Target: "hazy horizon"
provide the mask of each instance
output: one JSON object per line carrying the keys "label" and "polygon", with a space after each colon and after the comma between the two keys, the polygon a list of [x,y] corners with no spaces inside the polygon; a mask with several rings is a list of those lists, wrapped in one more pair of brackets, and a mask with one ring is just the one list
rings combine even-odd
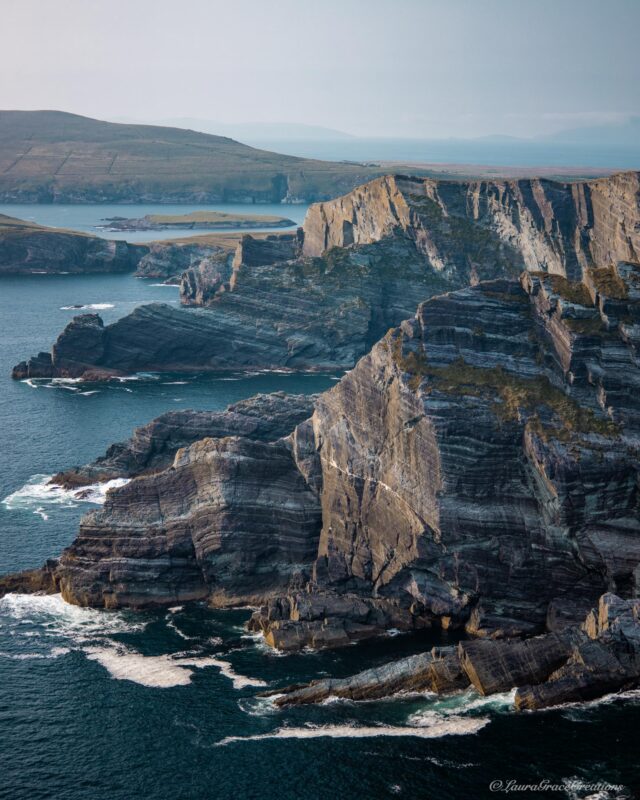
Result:
{"label": "hazy horizon", "polygon": [[241,0],[233,5],[209,0],[188,0],[179,9],[167,0],[113,0],[107,8],[80,0],[4,0],[5,35],[0,63],[4,80],[0,88],[0,108],[57,109],[103,119],[129,118],[148,123],[185,118],[217,121],[222,126],[251,124],[321,126],[361,137],[468,138],[496,135],[538,137],[573,128],[626,123],[640,112],[640,69],[634,41],[640,22],[640,4],[632,0],[540,0],[527,6],[502,0],[395,0],[327,0],[320,6],[280,0],[274,8],[256,0]]}

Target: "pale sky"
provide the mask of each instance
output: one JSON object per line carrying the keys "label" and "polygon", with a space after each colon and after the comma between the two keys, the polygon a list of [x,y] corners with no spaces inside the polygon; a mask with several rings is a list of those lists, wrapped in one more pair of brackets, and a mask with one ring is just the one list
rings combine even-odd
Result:
{"label": "pale sky", "polygon": [[327,126],[364,136],[480,136],[488,134],[538,135],[570,127],[620,120],[640,112],[639,0],[270,0],[2,0],[2,34],[0,38],[0,108],[59,109],[101,118],[131,117],[142,121],[190,116],[227,122],[294,122]]}

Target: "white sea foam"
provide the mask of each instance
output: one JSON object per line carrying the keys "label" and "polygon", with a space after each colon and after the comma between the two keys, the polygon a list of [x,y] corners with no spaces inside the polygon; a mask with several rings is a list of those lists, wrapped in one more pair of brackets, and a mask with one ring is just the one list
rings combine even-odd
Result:
{"label": "white sea foam", "polygon": [[429,706],[414,713],[408,717],[407,722],[412,725],[430,724],[435,720],[457,716],[478,710],[499,712],[512,710],[515,696],[515,690],[485,697],[478,694],[475,689],[469,689],[459,693],[440,697],[432,693],[428,693]]}
{"label": "white sea foam", "polygon": [[56,484],[50,484],[51,475],[38,474],[31,477],[29,481],[20,488],[3,499],[2,503],[9,510],[31,510],[46,520],[48,516],[45,510],[46,506],[61,506],[71,508],[75,507],[81,502],[102,505],[105,501],[107,492],[111,489],[120,487],[128,483],[128,479],[116,479],[73,489],[66,489]]}
{"label": "white sea foam", "polygon": [[209,657],[205,660],[210,664],[219,668],[221,673],[232,681],[235,689],[241,689],[250,686],[254,686],[258,687],[267,685],[266,681],[242,675],[236,672],[228,662],[214,657]]}
{"label": "white sea foam", "polygon": [[154,287],[173,288],[178,289],[180,288],[179,284],[158,283],[155,283],[150,285]]}
{"label": "white sea foam", "polygon": [[144,686],[159,688],[167,688],[189,684],[193,673],[186,665],[168,655],[152,656],[145,656],[139,653],[115,646],[85,648],[84,652],[89,659],[97,662],[106,669],[114,679],[131,681]]}
{"label": "white sea foam", "polygon": [[134,620],[122,613],[80,607],[66,603],[60,595],[34,595],[10,593],[0,600],[0,626],[7,627],[17,625],[18,636],[23,636],[19,626],[30,624],[40,626],[45,636],[52,636],[65,638],[76,644],[80,644],[113,634],[143,631],[147,624],[139,619]]}
{"label": "white sea foam", "polygon": [[234,742],[241,742],[271,739],[351,738],[394,737],[412,737],[430,739],[453,735],[467,735],[476,733],[489,723],[489,717],[466,718],[462,717],[451,717],[425,726],[391,726],[387,725],[363,726],[350,724],[295,727],[282,727],[268,733],[249,736],[234,736],[226,737],[217,743],[217,746],[224,746]]}
{"label": "white sea foam", "polygon": [[100,393],[100,390],[93,390],[89,391],[86,391],[78,393],[82,396],[90,396],[95,394]]}
{"label": "white sea foam", "polygon": [[93,304],[75,305],[65,306],[61,307],[61,310],[81,311],[84,310],[104,310],[116,307],[111,303],[95,303]]}
{"label": "white sea foam", "polygon": [[169,613],[166,618],[167,623],[167,627],[171,628],[178,636],[185,640],[190,640],[194,638],[188,635],[181,631],[172,619]]}
{"label": "white sea foam", "polygon": [[4,651],[0,651],[0,657],[12,660],[48,660],[57,658],[62,655],[71,652],[71,648],[61,647],[55,647],[45,653],[11,653]]}
{"label": "white sea foam", "polygon": [[190,684],[194,670],[209,667],[217,667],[223,675],[231,680],[235,689],[241,689],[247,686],[264,686],[266,682],[240,675],[234,671],[229,663],[218,658],[207,656],[193,656],[180,654],[151,656],[146,656],[116,643],[110,643],[104,646],[83,648],[87,658],[101,664],[114,679],[131,681],[145,686],[157,688],[168,688]]}

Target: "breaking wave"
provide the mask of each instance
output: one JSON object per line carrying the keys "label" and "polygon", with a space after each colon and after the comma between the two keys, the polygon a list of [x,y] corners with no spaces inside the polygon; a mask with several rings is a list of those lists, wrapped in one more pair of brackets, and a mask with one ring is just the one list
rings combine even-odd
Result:
{"label": "breaking wave", "polygon": [[166,688],[188,685],[191,681],[195,669],[210,667],[217,667],[223,675],[231,680],[235,689],[241,689],[247,686],[266,686],[264,681],[240,675],[234,671],[229,663],[212,656],[196,656],[180,654],[168,654],[152,656],[145,655],[115,643],[111,643],[105,646],[83,648],[88,659],[95,661],[105,668],[114,679],[131,681],[147,687]]}
{"label": "breaking wave", "polygon": [[395,737],[412,737],[430,739],[453,735],[467,735],[476,733],[489,723],[489,717],[466,718],[462,717],[451,717],[426,725],[401,726],[379,725],[364,726],[352,724],[308,726],[300,727],[282,727],[268,733],[245,736],[229,736],[219,741],[216,746],[224,746],[231,743],[272,739],[350,738]]}
{"label": "breaking wave", "polygon": [[93,304],[84,304],[72,305],[60,307],[60,310],[70,310],[74,311],[91,310],[103,310],[110,309],[115,307],[115,305],[111,303],[95,303]]}
{"label": "breaking wave", "polygon": [[50,484],[52,475],[36,474],[29,479],[23,486],[3,499],[2,503],[7,509],[12,511],[29,510],[47,520],[48,516],[45,510],[47,506],[60,506],[74,509],[79,503],[104,504],[109,489],[118,488],[128,483],[129,479],[119,478],[104,482],[72,489],[66,489],[56,484]]}

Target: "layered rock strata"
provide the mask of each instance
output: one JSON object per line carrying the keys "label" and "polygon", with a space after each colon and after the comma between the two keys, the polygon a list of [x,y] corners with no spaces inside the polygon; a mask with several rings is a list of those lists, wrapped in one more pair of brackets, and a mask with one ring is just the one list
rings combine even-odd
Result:
{"label": "layered rock strata", "polygon": [[231,405],[222,411],[202,411],[184,410],[167,412],[147,424],[136,429],[129,440],[111,445],[105,454],[89,464],[64,471],[54,476],[51,482],[70,488],[121,478],[129,478],[163,471],[171,466],[178,450],[205,438],[222,438],[228,436],[236,436],[263,441],[273,441],[284,436],[312,414],[315,395],[291,395],[277,393],[258,395]]}
{"label": "layered rock strata", "polygon": [[147,252],[145,245],[132,245],[122,241],[114,241],[65,230],[58,230],[0,215],[0,275],[29,274],[60,274],[109,273],[132,272]]}
{"label": "layered rock strata", "polygon": [[179,283],[184,272],[210,260],[226,260],[229,255],[233,253],[233,249],[222,245],[197,242],[155,242],[148,245],[148,252],[140,259],[136,269],[136,277],[157,278],[169,283]]}
{"label": "layered rock strata", "polygon": [[377,699],[399,693],[420,692],[452,693],[472,686],[484,696],[515,689],[515,706],[516,710],[534,710],[564,703],[584,701],[640,685],[640,600],[625,601],[613,594],[605,594],[599,599],[598,608],[591,611],[583,625],[566,630],[561,634],[552,633],[522,641],[506,642],[487,640],[460,643],[457,647],[434,648],[430,651],[376,667],[343,679],[325,678],[302,686],[298,685],[275,689],[262,694],[274,697],[275,706],[286,706],[319,703],[331,698],[341,698],[357,701]]}
{"label": "layered rock strata", "polygon": [[[579,621],[602,593],[611,590],[627,598],[638,591],[640,552],[638,501],[638,403],[635,330],[640,316],[640,267],[624,262],[609,270],[590,272],[590,281],[578,283],[545,273],[523,273],[522,282],[498,280],[439,296],[421,305],[416,316],[391,331],[334,388],[317,398],[311,419],[300,422],[286,438],[266,445],[245,439],[204,440],[177,453],[173,467],[110,492],[103,510],[84,524],[78,541],[60,561],[66,596],[81,604],[144,605],[144,590],[112,569],[113,558],[125,558],[128,572],[150,574],[149,602],[175,602],[175,594],[156,583],[159,567],[147,569],[150,559],[181,581],[183,573],[172,553],[175,541],[185,548],[200,528],[220,531],[233,574],[220,578],[213,568],[197,591],[219,603],[266,600],[250,622],[273,646],[283,649],[340,645],[394,628],[411,631],[437,625],[492,639],[561,631]],[[268,553],[256,560],[256,537],[276,542],[277,564],[287,564],[286,541],[291,538],[291,569],[276,567]],[[265,481],[253,519],[254,489],[246,473],[229,468],[237,459]],[[260,583],[264,568],[281,576],[269,587]],[[271,457],[279,466],[275,485],[265,464]],[[291,518],[284,502],[284,486],[290,494]]]}
{"label": "layered rock strata", "polygon": [[[493,278],[518,275],[522,269],[550,272],[573,281],[586,280],[589,272],[622,260],[635,262],[640,256],[640,173],[626,173],[589,182],[564,183],[542,180],[457,182],[395,176],[376,179],[340,198],[312,206],[300,233],[256,239],[243,237],[231,265],[223,254],[189,265],[181,285],[183,303],[203,307],[203,314],[162,306],[145,307],[104,330],[105,345],[91,362],[72,357],[73,370],[53,354],[50,372],[55,376],[122,373],[138,369],[223,369],[232,366],[311,368],[328,369],[351,366],[389,329],[411,314],[418,303],[437,293]],[[15,377],[30,376],[29,362],[23,362]],[[197,346],[191,346],[196,328]]]}

